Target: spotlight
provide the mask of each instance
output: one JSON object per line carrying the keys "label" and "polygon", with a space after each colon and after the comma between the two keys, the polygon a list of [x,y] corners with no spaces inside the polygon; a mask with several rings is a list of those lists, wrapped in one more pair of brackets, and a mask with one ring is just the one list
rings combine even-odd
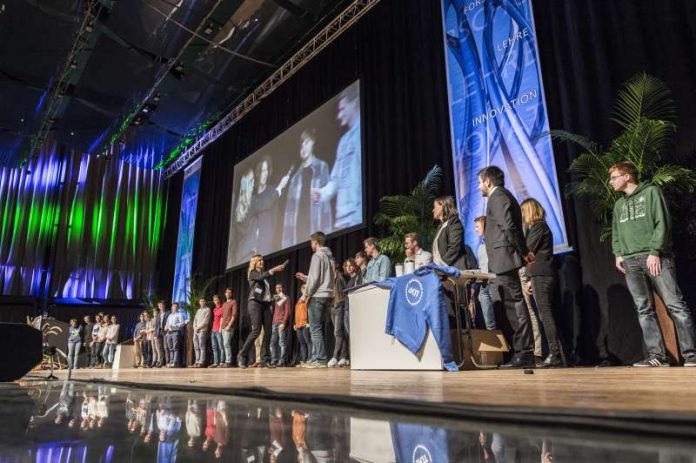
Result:
{"label": "spotlight", "polygon": [[213,32],[214,28],[214,25],[211,23],[207,23],[207,24],[204,30],[203,31],[204,34],[209,35]]}
{"label": "spotlight", "polygon": [[73,136],[74,136],[74,131],[70,131],[70,135]]}
{"label": "spotlight", "polygon": [[171,70],[171,72],[174,76],[176,78],[180,80],[183,78],[184,74],[184,67],[183,63],[179,62]]}
{"label": "spotlight", "polygon": [[74,69],[73,70],[77,68],[78,64],[76,60],[72,60],[69,65],[70,69]]}
{"label": "spotlight", "polygon": [[158,93],[154,95],[153,100],[154,103],[158,103],[160,100],[160,94]]}
{"label": "spotlight", "polygon": [[89,33],[93,32],[94,28],[94,21],[92,20],[90,21],[89,21],[85,27],[85,31]]}

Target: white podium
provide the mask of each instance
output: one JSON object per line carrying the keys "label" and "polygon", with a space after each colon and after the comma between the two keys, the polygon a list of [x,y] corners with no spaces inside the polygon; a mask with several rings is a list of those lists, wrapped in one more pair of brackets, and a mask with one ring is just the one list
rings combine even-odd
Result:
{"label": "white podium", "polygon": [[439,349],[430,330],[420,354],[415,355],[393,336],[385,334],[385,329],[389,295],[390,291],[373,285],[368,285],[349,292],[350,338],[351,369],[364,370],[442,370],[442,361]]}

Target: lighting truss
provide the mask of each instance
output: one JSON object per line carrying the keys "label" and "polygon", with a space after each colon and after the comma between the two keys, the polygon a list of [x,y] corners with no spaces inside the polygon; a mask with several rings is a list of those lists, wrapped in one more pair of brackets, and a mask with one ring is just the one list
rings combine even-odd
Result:
{"label": "lighting truss", "polygon": [[33,158],[44,143],[53,125],[58,119],[60,112],[65,108],[64,99],[75,75],[80,72],[78,68],[78,58],[88,45],[88,37],[94,30],[94,24],[104,5],[96,0],[90,0],[86,6],[86,12],[71,48],[66,58],[65,63],[59,76],[48,97],[38,130],[31,139],[27,156],[22,159],[20,165],[26,164],[29,159]]}
{"label": "lighting truss", "polygon": [[170,178],[194,160],[204,149],[227,131],[258,104],[292,76],[377,4],[381,0],[355,0],[335,18],[283,64],[270,76],[208,131],[202,135],[164,170],[164,177]]}

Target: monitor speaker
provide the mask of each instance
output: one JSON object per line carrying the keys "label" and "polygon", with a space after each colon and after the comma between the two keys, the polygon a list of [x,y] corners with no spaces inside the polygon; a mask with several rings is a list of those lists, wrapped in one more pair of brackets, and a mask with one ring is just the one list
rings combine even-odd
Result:
{"label": "monitor speaker", "polygon": [[25,375],[34,367],[40,363],[42,359],[42,338],[41,331],[25,324],[13,323],[0,323],[0,353],[3,359],[0,363],[0,382],[14,381],[19,379]]}

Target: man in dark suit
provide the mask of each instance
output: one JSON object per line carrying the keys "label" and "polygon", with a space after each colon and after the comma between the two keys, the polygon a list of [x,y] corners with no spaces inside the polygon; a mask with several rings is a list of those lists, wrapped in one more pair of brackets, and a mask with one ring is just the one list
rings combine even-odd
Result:
{"label": "man in dark suit", "polygon": [[527,248],[522,229],[522,217],[520,207],[513,195],[504,186],[504,172],[496,166],[489,166],[479,172],[479,189],[482,195],[488,198],[486,213],[485,243],[489,261],[488,265],[491,272],[496,274],[496,278],[491,282],[491,295],[496,306],[504,305],[506,315],[513,332],[513,343],[514,357],[501,368],[521,368],[534,366],[534,352],[532,327],[528,311],[524,299],[519,274],[519,270],[523,265],[534,261],[534,255]]}

